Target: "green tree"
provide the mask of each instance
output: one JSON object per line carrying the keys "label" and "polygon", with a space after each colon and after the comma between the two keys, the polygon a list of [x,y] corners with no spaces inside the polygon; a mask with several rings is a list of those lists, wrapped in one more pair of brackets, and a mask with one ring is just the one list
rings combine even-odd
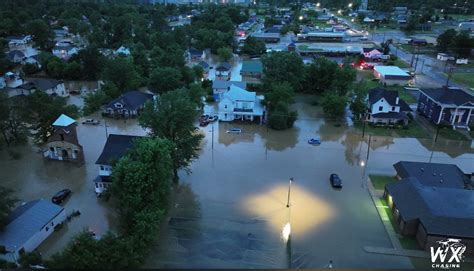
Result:
{"label": "green tree", "polygon": [[196,105],[191,99],[186,90],[181,89],[164,93],[156,102],[156,104],[151,103],[147,103],[142,113],[139,118],[140,126],[150,129],[150,134],[153,136],[167,139],[174,143],[175,147],[172,152],[174,180],[178,182],[178,169],[184,169],[189,172],[188,168],[191,162],[198,157],[198,149],[203,136],[199,134],[195,133],[195,128],[194,123],[199,115],[199,111]]}
{"label": "green tree", "polygon": [[447,52],[447,51],[451,46],[457,34],[456,30],[454,29],[448,29],[437,37],[437,47],[438,51],[443,52]]}
{"label": "green tree", "polygon": [[81,73],[84,79],[91,80],[97,80],[100,76],[105,64],[106,60],[105,58],[99,51],[96,46],[90,46],[82,50],[79,50],[78,54],[74,55],[71,59],[71,61],[75,61],[81,64],[82,69]]}
{"label": "green tree", "polygon": [[454,38],[453,42],[453,46],[452,50],[456,53],[458,57],[465,58],[469,57],[471,53],[472,48],[474,48],[474,39],[471,38],[468,31],[462,31]]}
{"label": "green tree", "polygon": [[78,63],[74,61],[71,61],[66,64],[65,63],[63,74],[64,78],[70,79],[73,80],[77,80],[81,78],[82,66]]}
{"label": "green tree", "polygon": [[338,119],[344,116],[345,112],[346,105],[348,100],[346,96],[341,96],[339,95],[335,92],[326,92],[322,98],[321,104],[324,112],[328,117]]}
{"label": "green tree", "polygon": [[40,48],[45,49],[49,48],[52,44],[52,41],[54,37],[53,31],[49,28],[48,24],[41,19],[37,19],[27,23],[26,28],[26,32],[32,35],[33,40]]}
{"label": "green tree", "polygon": [[141,84],[141,79],[131,59],[119,57],[114,59],[109,60],[105,65],[102,76],[103,80],[113,82],[118,88],[122,92],[138,88]]}
{"label": "green tree", "polygon": [[284,82],[284,83],[277,84],[273,84],[268,87],[264,87],[269,90],[265,95],[265,99],[264,101],[267,106],[268,110],[272,111],[280,101],[286,104],[290,104],[294,102],[294,91],[292,87],[288,82]]}
{"label": "green tree", "polygon": [[37,66],[37,65],[29,63],[25,63],[27,64],[23,65],[22,70],[26,75],[31,75],[37,73],[42,70]]}
{"label": "green tree", "polygon": [[275,52],[268,55],[264,55],[262,58],[262,61],[264,69],[264,81],[271,83],[282,82],[286,82],[290,83],[294,90],[298,91],[302,89],[303,76],[304,70],[304,65],[302,60],[300,56],[293,52]]}
{"label": "green tree", "polygon": [[0,186],[0,231],[4,230],[4,229],[8,222],[7,219],[14,206],[17,201],[13,196],[13,191],[10,189]]}
{"label": "green tree", "polygon": [[292,111],[290,112],[288,104],[287,104],[283,102],[278,102],[274,108],[269,114],[268,121],[268,125],[273,129],[280,130],[287,129],[292,127],[297,117],[297,113],[296,111]]}
{"label": "green tree", "polygon": [[184,85],[181,83],[182,75],[179,69],[169,67],[158,67],[153,70],[150,76],[149,83],[149,88],[156,93],[162,93],[174,90]]}
{"label": "green tree", "polygon": [[107,97],[103,90],[99,90],[99,91],[93,93],[89,93],[84,99],[84,105],[83,112],[85,116],[87,116],[93,113],[98,110],[99,110],[102,105],[107,99]]}
{"label": "green tree", "polygon": [[102,86],[101,89],[104,93],[106,97],[105,98],[104,102],[109,101],[113,99],[118,98],[121,94],[122,93],[119,89],[114,83],[110,81],[106,81]]}
{"label": "green tree", "polygon": [[250,36],[245,40],[244,45],[242,48],[242,53],[252,56],[258,56],[263,54],[266,53],[266,47],[265,42],[262,41],[255,38],[251,36]]}
{"label": "green tree", "polygon": [[134,142],[134,148],[114,165],[113,176],[113,183],[111,191],[112,196],[117,200],[117,208],[119,211],[122,228],[126,234],[135,229],[139,219],[137,219],[141,212],[145,211],[160,210],[159,218],[153,219],[159,221],[164,212],[171,186],[173,163],[171,156],[172,151],[175,147],[171,141],[154,137],[139,139]]}
{"label": "green tree", "polygon": [[367,99],[368,89],[367,89],[365,81],[360,81],[359,83],[355,84],[353,89],[351,93],[350,110],[351,110],[353,114],[355,119],[357,120],[361,118],[363,114],[365,114],[367,110]]}
{"label": "green tree", "polygon": [[218,56],[221,61],[230,61],[228,60],[232,59],[233,55],[232,49],[228,47],[222,47],[217,50]]}

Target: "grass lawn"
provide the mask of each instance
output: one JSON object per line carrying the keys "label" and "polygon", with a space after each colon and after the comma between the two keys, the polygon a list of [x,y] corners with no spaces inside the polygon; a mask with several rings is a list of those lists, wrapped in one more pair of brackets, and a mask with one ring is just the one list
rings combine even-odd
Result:
{"label": "grass lawn", "polygon": [[[379,127],[374,127],[366,124],[365,133],[370,134],[377,136],[401,137],[404,138],[431,138],[430,133],[417,122],[413,120],[411,120],[406,128],[401,128]],[[363,129],[363,123],[359,122],[354,122],[354,127],[362,132]],[[440,134],[441,136],[441,131]]]}
{"label": "grass lawn", "polygon": [[451,77],[451,80],[455,81],[457,83],[463,84],[471,88],[474,88],[474,74],[470,73],[453,73]]}
{"label": "grass lawn", "polygon": [[399,67],[403,69],[404,68],[409,68],[410,66],[410,65],[401,59],[399,58],[398,58],[394,61],[394,65]]}
{"label": "grass lawn", "polygon": [[399,97],[407,103],[409,104],[413,103],[417,103],[417,101],[415,97],[409,93],[402,87],[399,90],[398,88]]}
{"label": "grass lawn", "polygon": [[450,140],[458,140],[465,141],[470,140],[466,135],[458,131],[454,130],[450,127],[441,127],[439,131],[439,137]]}
{"label": "grass lawn", "polygon": [[386,184],[395,182],[398,180],[393,176],[379,175],[375,175],[371,174],[369,176],[372,183],[375,189],[380,190],[384,190]]}

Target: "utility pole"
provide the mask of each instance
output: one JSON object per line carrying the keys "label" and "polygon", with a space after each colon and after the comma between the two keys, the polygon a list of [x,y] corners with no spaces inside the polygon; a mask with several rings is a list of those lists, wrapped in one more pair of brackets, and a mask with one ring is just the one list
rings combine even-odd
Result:
{"label": "utility pole", "polygon": [[289,208],[290,206],[290,197],[291,189],[291,185],[294,179],[293,178],[293,177],[289,179],[289,183],[288,194],[287,203],[286,207]]}
{"label": "utility pole", "polygon": [[104,125],[105,129],[106,139],[108,138],[108,133],[106,120],[104,118]]}
{"label": "utility pole", "polygon": [[415,68],[415,73],[416,75],[418,61],[419,57],[419,54],[416,55]]}
{"label": "utility pole", "polygon": [[369,154],[370,153],[371,137],[373,135],[369,134],[368,148],[367,150],[366,165],[368,164]]}
{"label": "utility pole", "polygon": [[435,137],[434,142],[436,143],[438,138],[440,127],[439,123],[438,125],[437,123],[437,128]]}
{"label": "utility pole", "polygon": [[212,124],[212,131],[211,144],[211,148],[213,151],[214,145],[214,124]]}
{"label": "utility pole", "polygon": [[454,67],[450,67],[447,77],[446,86],[444,87],[448,88],[449,86],[450,76],[451,78],[452,72]]}

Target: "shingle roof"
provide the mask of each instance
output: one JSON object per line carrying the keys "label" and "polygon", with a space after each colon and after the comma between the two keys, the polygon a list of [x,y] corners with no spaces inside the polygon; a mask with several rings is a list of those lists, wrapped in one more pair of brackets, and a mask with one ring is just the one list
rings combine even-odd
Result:
{"label": "shingle roof", "polygon": [[115,104],[118,103],[122,104],[124,106],[120,109],[134,110],[138,109],[145,104],[146,101],[153,99],[153,95],[151,94],[138,91],[130,91],[121,95],[120,97],[113,100],[108,104],[107,104],[106,108],[116,109]]}
{"label": "shingle roof", "polygon": [[217,72],[218,71],[227,71],[231,69],[232,68],[231,64],[228,63],[228,62],[224,62],[220,64],[216,67]]}
{"label": "shingle roof", "polygon": [[226,89],[230,87],[231,85],[235,85],[238,87],[245,89],[247,84],[246,82],[240,81],[236,81],[218,80],[214,80],[212,86],[213,89]]}
{"label": "shingle roof", "polygon": [[419,91],[428,96],[439,103],[447,105],[454,105],[459,106],[465,104],[470,104],[474,107],[474,95],[468,93],[458,88],[439,88],[435,89],[422,89]]}
{"label": "shingle roof", "polygon": [[18,50],[13,50],[9,52],[8,52],[6,56],[8,60],[13,61],[14,61],[15,57],[23,58],[25,57],[24,53]]}
{"label": "shingle roof", "polygon": [[424,185],[436,187],[456,188],[463,189],[470,181],[468,177],[455,165],[451,164],[431,163],[404,161],[399,161],[393,165],[398,175],[402,178],[415,177]]}
{"label": "shingle roof", "polygon": [[261,61],[259,60],[250,60],[246,61],[243,61],[241,71],[246,72],[251,72],[262,73],[263,71],[263,65]]}
{"label": "shingle roof", "polygon": [[195,48],[189,48],[188,51],[191,56],[201,56],[203,54],[203,50],[199,50]]}
{"label": "shingle roof", "polygon": [[403,120],[408,119],[407,115],[403,112],[382,112],[380,113],[372,114],[372,117],[377,118],[395,119]]}
{"label": "shingle roof", "polygon": [[140,136],[120,135],[114,134],[110,134],[107,139],[106,143],[101,154],[95,164],[107,165],[111,165],[109,164],[114,160],[120,159],[129,150],[133,147],[133,141],[136,139],[143,138]]}
{"label": "shingle roof", "polygon": [[18,88],[27,89],[25,90],[38,89],[44,91],[51,89],[62,83],[62,81],[60,81],[53,79],[33,79],[33,80],[18,87]]}
{"label": "shingle roof", "polygon": [[392,196],[392,199],[402,218],[406,221],[415,219],[419,219],[429,234],[437,234],[450,236],[474,238],[474,206],[474,191],[463,189],[434,187],[422,185],[417,177],[408,177],[398,182],[387,184],[386,187],[387,192]]}
{"label": "shingle roof", "polygon": [[201,61],[197,64],[200,66],[204,69],[208,69],[210,66],[207,62],[203,61]]}
{"label": "shingle roof", "polygon": [[229,98],[233,101],[255,101],[256,97],[256,93],[254,92],[250,92],[246,90],[241,88],[231,84],[230,89],[226,94],[225,92],[224,97],[228,97]]}
{"label": "shingle roof", "polygon": [[27,241],[57,215],[65,209],[62,207],[42,199],[39,200],[31,201],[16,208],[7,218],[8,223],[3,232],[0,232],[0,244],[5,246],[8,251],[13,251],[20,248]]}

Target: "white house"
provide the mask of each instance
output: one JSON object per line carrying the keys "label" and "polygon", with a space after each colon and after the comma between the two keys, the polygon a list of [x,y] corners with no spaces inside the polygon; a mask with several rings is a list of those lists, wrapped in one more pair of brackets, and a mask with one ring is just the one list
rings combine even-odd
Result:
{"label": "white house", "polygon": [[255,92],[250,92],[246,90],[235,85],[231,85],[229,90],[224,94],[222,99],[218,105],[219,116],[219,120],[223,121],[246,120],[254,121],[257,116],[261,124],[263,121],[265,113],[265,109],[262,103],[265,97],[261,96],[257,96]]}
{"label": "white house", "polygon": [[382,58],[383,52],[381,52],[377,49],[373,48],[363,48],[363,53],[365,58],[372,59],[378,59]]}
{"label": "white house", "polygon": [[34,65],[39,68],[41,68],[41,64],[39,60],[39,55],[35,55],[33,56],[26,57],[22,60],[21,64],[25,65],[26,64],[30,64]]}
{"label": "white house", "polygon": [[212,86],[213,92],[213,96],[215,100],[216,101],[220,101],[223,97],[224,93],[225,93],[230,90],[230,86],[233,85],[243,89],[246,89],[247,83],[242,81],[236,81],[218,80],[214,80]]}
{"label": "white house", "polygon": [[10,50],[24,50],[31,44],[32,40],[32,39],[31,35],[24,35],[20,36],[10,36],[5,39],[9,42],[8,43]]}
{"label": "white house", "polygon": [[72,45],[58,45],[60,46],[55,46],[52,51],[52,54],[62,59],[66,60],[70,58],[72,56],[78,53],[78,48]]}
{"label": "white house", "polygon": [[116,50],[115,50],[114,54],[116,55],[120,55],[129,56],[131,54],[130,49],[122,45],[121,47],[120,47]]}
{"label": "white house", "polygon": [[66,213],[63,207],[52,203],[43,199],[32,201],[23,204],[16,208],[7,218],[8,223],[3,231],[0,232],[0,246],[4,246],[6,253],[0,254],[0,258],[12,262],[17,262],[21,254],[35,250],[38,246],[54,232],[54,228],[62,223],[66,218]]}
{"label": "white house", "polygon": [[396,66],[375,66],[374,69],[374,74],[375,78],[380,79],[380,82],[385,85],[407,85],[410,80],[411,80],[411,76],[405,71]]}
{"label": "white house", "polygon": [[400,99],[397,91],[391,91],[381,88],[371,89],[368,95],[368,113],[366,119],[367,122],[377,125],[390,125],[394,126],[397,125],[406,126],[408,123],[408,118],[407,113],[412,111],[406,102]]}
{"label": "white house", "polygon": [[112,181],[111,174],[112,176],[112,163],[117,160],[121,158],[129,150],[133,147],[134,140],[141,138],[143,138],[139,136],[121,135],[114,134],[110,134],[107,139],[106,143],[101,154],[96,162],[97,165],[99,165],[99,176],[94,179],[95,187],[95,192],[99,195],[105,191]]}
{"label": "white house", "polygon": [[21,85],[16,88],[23,91],[25,95],[27,95],[32,93],[37,90],[45,92],[46,94],[55,96],[55,95],[63,97],[68,97],[69,95],[65,88],[64,82],[53,79],[34,79],[29,82]]}
{"label": "white house", "polygon": [[218,80],[230,80],[231,76],[231,71],[232,67],[230,63],[226,62],[224,62],[217,66],[215,70],[215,79]]}

